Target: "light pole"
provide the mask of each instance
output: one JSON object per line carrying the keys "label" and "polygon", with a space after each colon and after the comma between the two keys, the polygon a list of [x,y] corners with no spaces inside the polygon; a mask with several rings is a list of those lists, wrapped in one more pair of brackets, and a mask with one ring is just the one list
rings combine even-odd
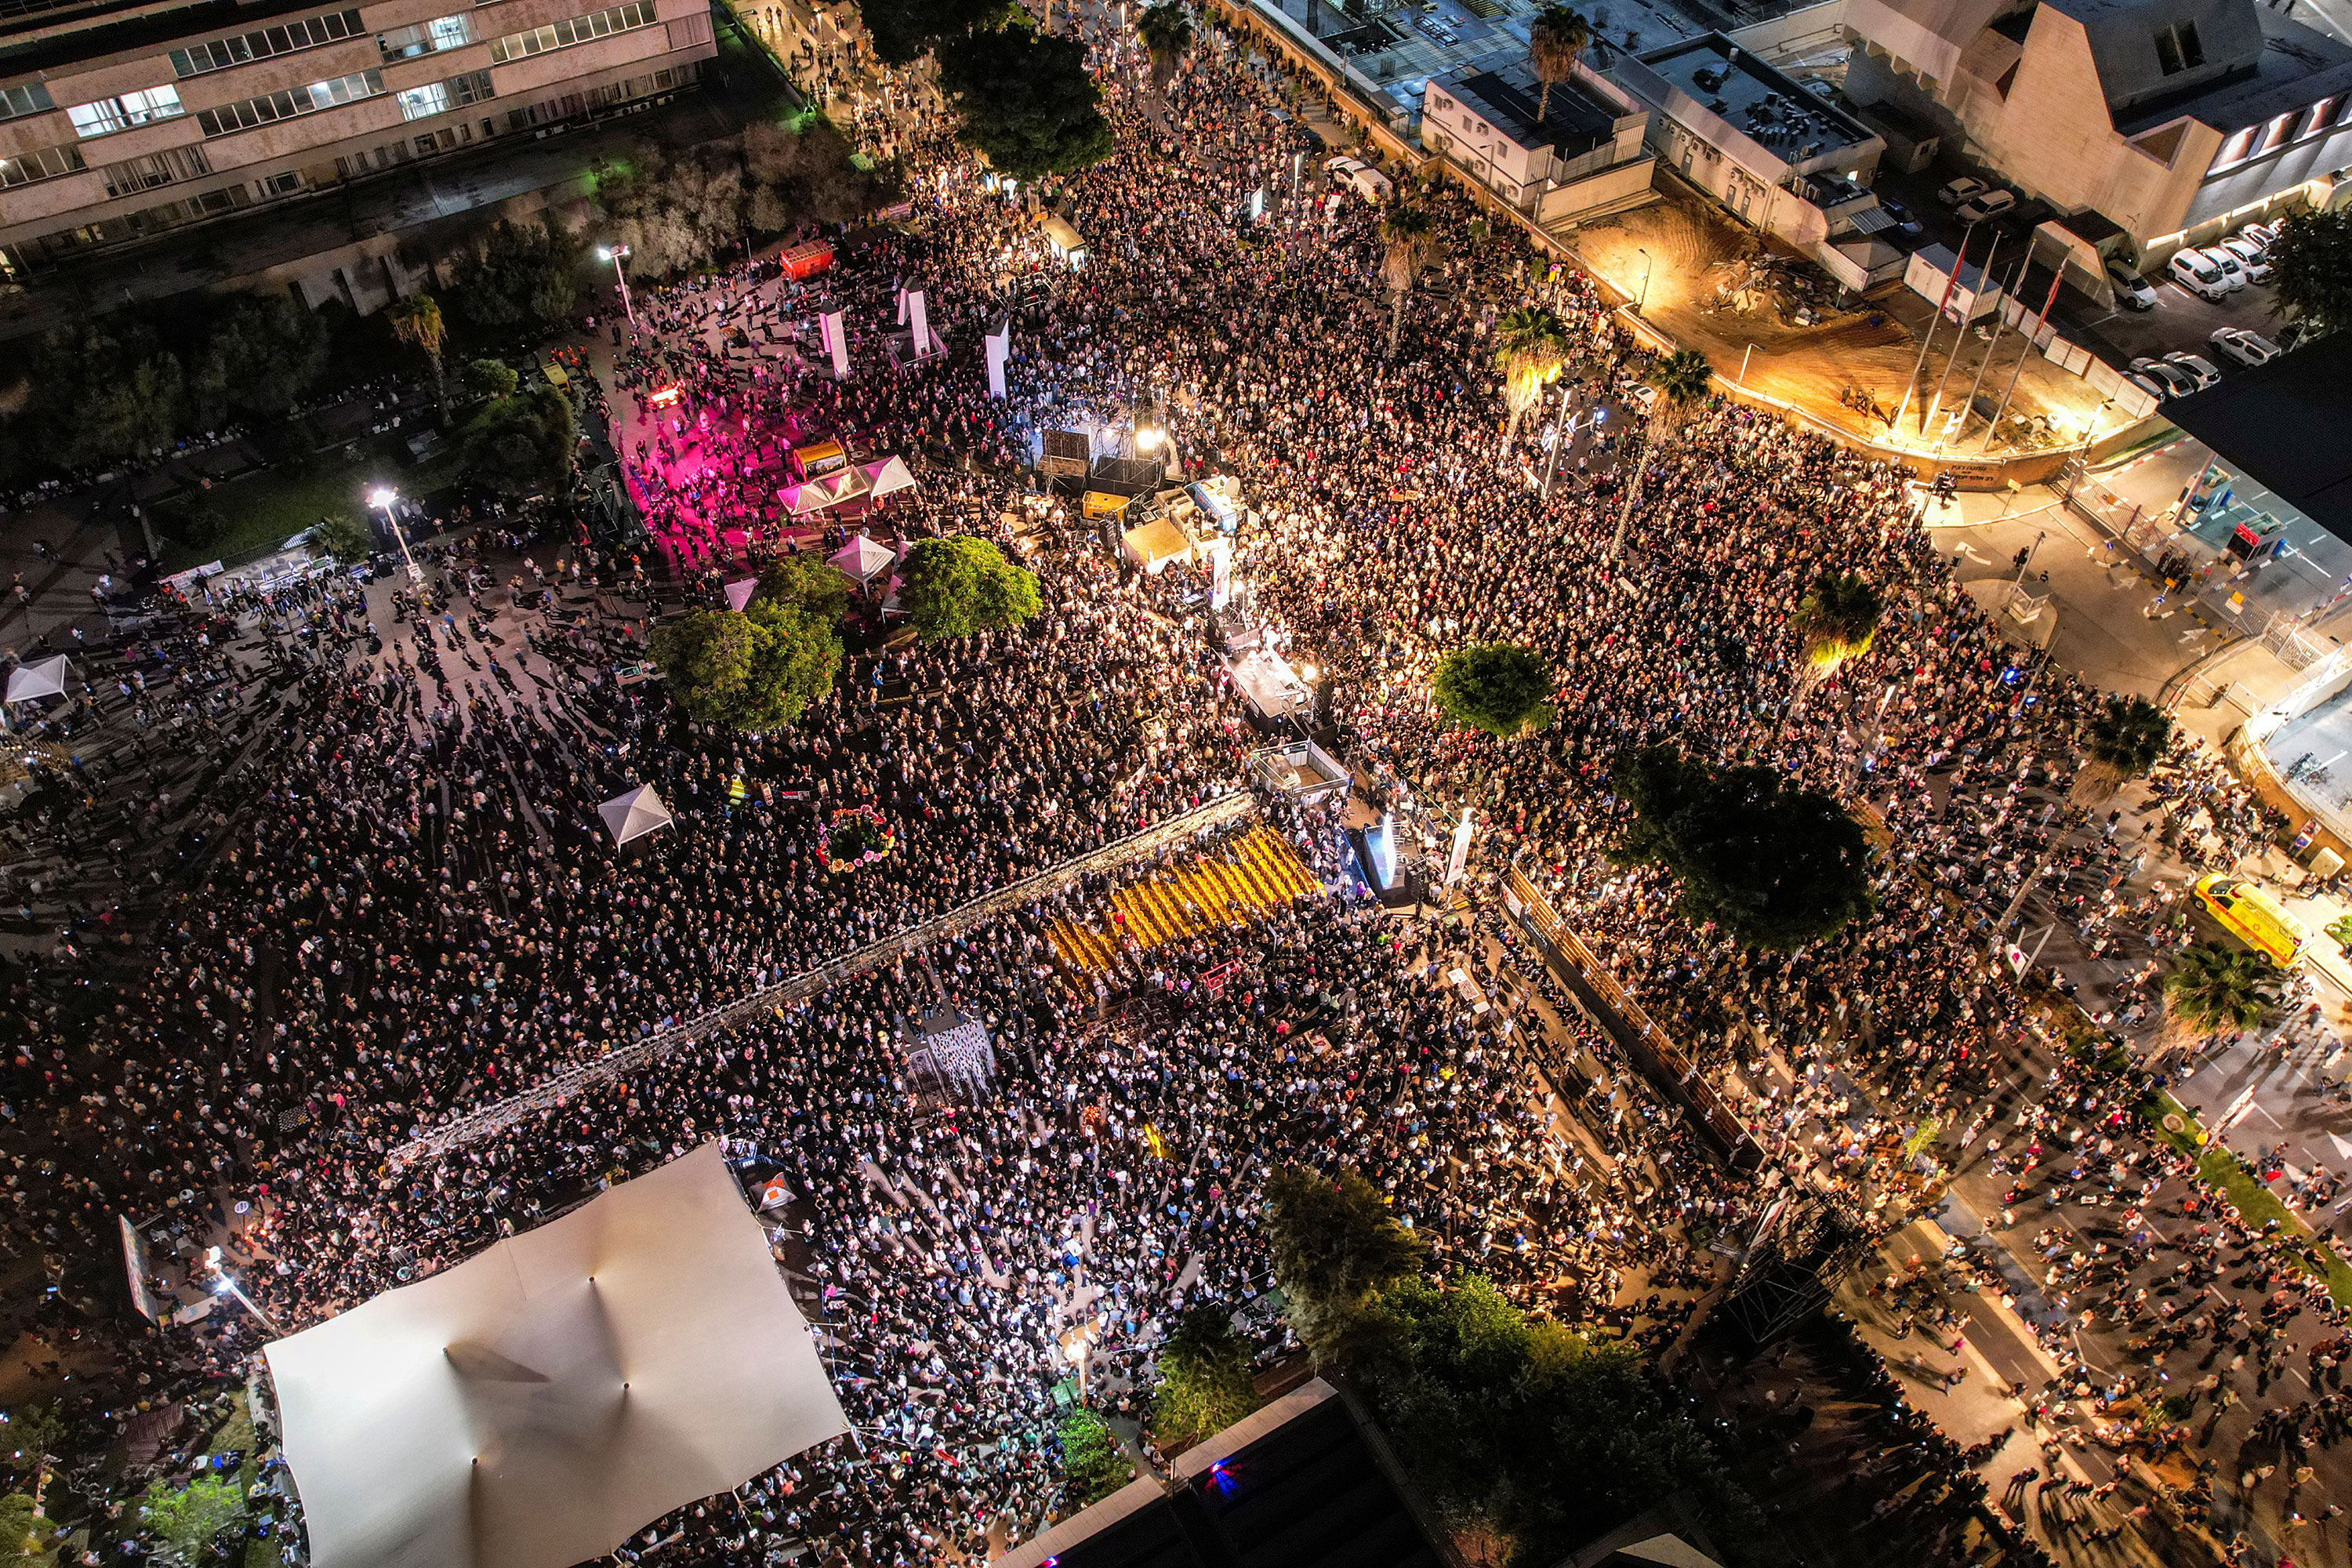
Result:
{"label": "light pole", "polygon": [[1552,490],[1553,480],[1561,450],[1570,443],[1577,425],[1567,414],[1570,387],[1564,380],[1561,389],[1561,412],[1559,423],[1547,462],[1540,490],[1541,497],[1548,500]]}
{"label": "light pole", "polygon": [[1754,346],[1752,342],[1745,348],[1738,378],[1737,383],[1744,391],[1746,388],[1746,378],[1750,357],[1752,356]]}
{"label": "light pole", "polygon": [[1644,268],[1636,307],[1637,317],[1646,310],[1646,292],[1654,261],[1644,247],[1637,247],[1637,252],[1644,258]]}
{"label": "light pole", "polygon": [[215,1278],[215,1295],[226,1293],[233,1297],[273,1336],[281,1332],[275,1322],[250,1300],[223,1267],[221,1247],[209,1247],[205,1256],[205,1266]]}
{"label": "light pole", "polygon": [[614,264],[619,290],[633,335],[637,331],[637,324],[634,313],[633,303],[626,282],[625,262],[631,253],[630,246],[623,244],[608,247],[599,247],[597,254],[601,259],[608,260]]}
{"label": "light pole", "polygon": [[398,523],[394,509],[397,499],[396,492],[388,487],[378,487],[370,492],[367,499],[369,504],[382,510],[404,557],[407,577],[412,585],[422,582],[422,573],[413,558],[404,531]]}

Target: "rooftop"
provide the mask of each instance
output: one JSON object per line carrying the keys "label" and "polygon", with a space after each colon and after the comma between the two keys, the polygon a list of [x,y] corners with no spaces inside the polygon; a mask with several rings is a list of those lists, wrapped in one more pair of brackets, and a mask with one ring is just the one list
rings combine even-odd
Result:
{"label": "rooftop", "polygon": [[1855,118],[1799,87],[1794,80],[1717,32],[1702,35],[1637,57],[1657,76],[1780,158],[1796,163],[1801,147],[1811,145],[1821,154],[1874,140],[1875,133]]}
{"label": "rooftop", "polygon": [[2294,351],[2269,364],[2228,378],[2216,387],[2166,404],[2163,413],[2171,423],[2201,441],[2226,463],[2249,476],[2337,538],[2352,542],[2352,446],[2342,434],[2352,427],[2352,332],[2339,332]]}
{"label": "rooftop", "polygon": [[1614,107],[1599,103],[1576,81],[1554,84],[1540,124],[1536,114],[1542,99],[1539,90],[1512,80],[1497,71],[1485,70],[1441,79],[1433,84],[1481,115],[1519,146],[1531,149],[1549,145],[1566,158],[1610,141],[1618,113]]}
{"label": "rooftop", "polygon": [[2112,116],[2116,131],[2133,137],[2187,115],[2225,133],[2263,123],[2282,113],[2305,109],[2320,99],[2352,89],[2352,47],[2279,12],[2260,8],[2255,14],[2261,28],[2262,45],[2252,64],[2185,90],[2149,97]]}

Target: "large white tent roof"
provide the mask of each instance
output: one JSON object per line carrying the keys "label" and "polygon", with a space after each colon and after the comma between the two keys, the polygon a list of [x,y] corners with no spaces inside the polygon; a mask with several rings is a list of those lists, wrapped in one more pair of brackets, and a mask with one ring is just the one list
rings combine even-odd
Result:
{"label": "large white tent roof", "polygon": [[616,847],[670,824],[674,818],[651,785],[642,786],[600,805],[597,812],[613,836]]}
{"label": "large white tent roof", "polygon": [[815,1346],[715,1142],[614,1188],[570,1215],[499,1245],[452,1269],[388,1293],[266,1350],[281,1411],[284,1452],[303,1505],[314,1568],[562,1568],[605,1555],[661,1514],[730,1489],[847,1428]]}
{"label": "large white tent roof", "polygon": [[894,564],[897,557],[891,549],[861,533],[853,538],[830,558],[830,563],[862,584],[867,583],[884,569]]}
{"label": "large white tent roof", "polygon": [[918,488],[918,482],[902,458],[897,456],[890,456],[879,460],[860,465],[860,472],[864,475],[873,497],[877,500],[899,490]]}
{"label": "large white tent roof", "polygon": [[66,656],[58,655],[48,658],[22,664],[9,675],[5,696],[8,702],[29,700],[63,694],[65,679],[68,672],[68,661]]}

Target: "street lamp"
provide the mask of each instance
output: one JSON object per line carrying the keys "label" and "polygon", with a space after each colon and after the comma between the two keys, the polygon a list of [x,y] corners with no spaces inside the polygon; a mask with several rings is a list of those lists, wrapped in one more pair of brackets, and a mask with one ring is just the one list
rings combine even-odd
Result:
{"label": "street lamp", "polygon": [[1578,426],[1576,421],[1569,416],[1568,407],[1571,388],[1569,383],[1563,382],[1561,388],[1561,415],[1547,462],[1540,490],[1541,497],[1548,500],[1551,493],[1554,477],[1561,450],[1570,444]]}
{"label": "street lamp", "polygon": [[1646,293],[1654,260],[1643,247],[1637,247],[1637,252],[1644,258],[1644,268],[1636,309],[1637,316],[1646,310]]}
{"label": "street lamp", "polygon": [[216,1246],[208,1248],[205,1256],[205,1268],[215,1277],[213,1291],[215,1295],[227,1294],[239,1302],[272,1335],[279,1334],[280,1331],[271,1319],[254,1304],[223,1267],[221,1248]]}
{"label": "street lamp", "polygon": [[392,488],[380,486],[373,489],[367,497],[368,504],[382,510],[404,557],[408,579],[412,584],[422,583],[422,574],[413,558],[404,531],[399,525],[394,509],[397,499],[396,492]]}
{"label": "street lamp", "polygon": [[614,265],[619,290],[633,334],[638,329],[625,277],[625,260],[631,255],[631,247],[625,244],[607,247],[600,247],[597,252],[599,258],[611,261]]}

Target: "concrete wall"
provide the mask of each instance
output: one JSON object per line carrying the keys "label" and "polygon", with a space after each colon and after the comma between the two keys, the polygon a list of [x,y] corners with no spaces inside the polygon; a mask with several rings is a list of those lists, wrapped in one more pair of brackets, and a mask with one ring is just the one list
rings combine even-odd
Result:
{"label": "concrete wall", "polygon": [[1536,203],[1535,221],[1546,226],[1572,223],[1620,210],[1650,199],[1655,169],[1654,158],[1644,156],[1546,191]]}

